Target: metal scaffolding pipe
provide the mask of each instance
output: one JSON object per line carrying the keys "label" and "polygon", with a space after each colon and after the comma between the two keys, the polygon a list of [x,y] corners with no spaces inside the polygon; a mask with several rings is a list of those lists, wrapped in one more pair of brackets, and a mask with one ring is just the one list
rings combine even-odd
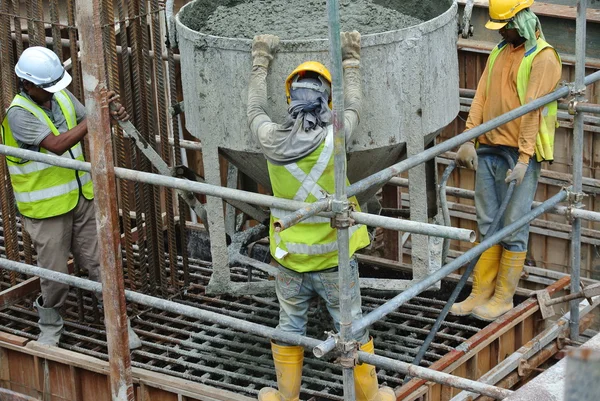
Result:
{"label": "metal scaffolding pipe", "polygon": [[[248,333],[269,338],[291,344],[312,348],[318,345],[320,341],[309,337],[283,332],[279,330],[241,319],[236,318],[210,311],[128,290],[124,290],[125,298],[131,302],[179,315],[223,326]],[[363,355],[363,360],[376,366],[401,373],[409,372],[412,376],[430,380],[443,385],[464,389],[492,397],[497,394],[498,388],[490,385],[481,385],[482,383],[426,368],[411,370],[414,366],[385,357],[379,356],[372,360],[367,355]],[[90,280],[11,260],[0,258],[0,268],[5,269],[27,275],[32,275],[62,283],[96,293],[102,292],[102,284]]]}
{"label": "metal scaffolding pipe", "polygon": [[[353,321],[352,308],[352,294],[357,288],[352,282],[352,273],[350,269],[349,225],[348,214],[348,199],[346,193],[346,182],[347,178],[346,165],[346,145],[344,125],[344,107],[343,74],[340,29],[339,0],[327,0],[327,11],[329,26],[329,37],[332,83],[332,122],[334,134],[334,191],[332,203],[332,210],[336,213],[331,223],[336,229],[338,253],[338,267],[340,318],[340,340],[342,345],[352,342],[352,325]],[[344,401],[354,401],[356,397],[353,364],[342,363],[344,397]],[[341,360],[352,360],[354,356],[352,347],[341,347]]]}
{"label": "metal scaffolding pipe", "polygon": [[131,360],[128,339],[127,321],[121,253],[120,231],[116,190],[116,181],[114,169],[110,114],[107,99],[107,79],[103,45],[103,29],[101,19],[97,17],[102,14],[102,3],[77,0],[77,23],[81,40],[81,60],[90,148],[91,166],[95,196],[94,200],[97,225],[98,243],[104,304],[104,309],[109,359],[111,396],[113,401],[134,401],[131,366]]}
{"label": "metal scaffolding pipe", "polygon": [[[551,102],[566,96],[570,93],[570,89],[564,86],[551,93],[493,119],[474,128],[466,131],[447,140],[414,156],[408,158],[381,171],[359,181],[351,185],[348,189],[348,196],[353,196],[363,192],[374,186],[383,184],[393,177],[456,147],[467,141],[474,139],[481,135],[506,123],[522,116]],[[600,80],[600,71],[596,71],[585,78],[584,83],[588,85]]]}
{"label": "metal scaffolding pipe", "polygon": [[[564,216],[570,216],[577,217],[583,220],[595,222],[600,222],[600,212],[576,208],[569,210],[569,207],[563,206],[556,206],[556,207],[548,211],[548,213]],[[446,187],[446,191],[447,195],[465,199],[474,199],[474,191],[466,189],[454,187]],[[388,183],[388,184],[406,188],[408,187],[408,179],[397,177],[393,177]],[[532,208],[535,208],[543,203],[535,200],[532,204]]]}
{"label": "metal scaffolding pipe", "polygon": [[[575,101],[579,102],[584,100],[586,88],[584,82],[585,78],[586,24],[587,0],[578,0],[577,5],[576,34],[576,56],[574,89],[575,93]],[[570,200],[572,205],[576,206],[581,202],[578,198],[582,190],[583,159],[584,121],[582,113],[577,113],[574,118],[573,127],[573,184],[572,188],[575,198]],[[572,223],[571,246],[571,281],[570,285],[571,293],[577,293],[580,289],[581,247],[581,221],[578,217],[574,217]],[[577,341],[579,337],[579,301],[573,300],[570,304],[571,317],[570,324],[570,336],[572,340]]]}
{"label": "metal scaffolding pipe", "polygon": [[[309,207],[314,204],[286,199],[230,188],[192,181],[184,179],[117,167],[113,169],[117,178],[166,187],[228,199],[244,202],[271,208],[277,208],[287,210],[296,210]],[[0,154],[21,158],[27,160],[32,160],[71,169],[90,172],[91,168],[90,163],[59,156],[47,154],[24,149],[0,145]],[[445,232],[452,236],[447,238],[469,240],[472,231],[466,229],[440,226],[426,223],[418,223],[421,230],[428,235],[436,236],[438,233]],[[406,221],[380,216],[377,219],[386,219],[389,224],[388,228],[398,227],[402,230],[409,232],[414,225],[408,226],[402,226]],[[370,224],[367,220],[369,215],[365,213],[354,213],[354,220],[360,224]],[[328,212],[318,214],[325,217],[332,217],[334,213]],[[383,220],[377,220],[383,223]]]}
{"label": "metal scaffolding pipe", "polygon": [[359,361],[377,366],[381,368],[406,374],[413,377],[417,377],[436,382],[440,382],[437,380],[447,380],[447,384],[457,388],[466,389],[462,386],[468,386],[477,393],[485,395],[494,399],[501,400],[511,395],[513,391],[493,386],[493,390],[488,387],[489,385],[476,381],[472,383],[463,383],[461,380],[455,381],[457,377],[441,372],[404,362],[394,360],[384,357],[359,351],[358,356]]}
{"label": "metal scaffolding pipe", "polygon": [[[353,325],[353,331],[356,332],[368,327],[395,310],[404,303],[410,300],[474,258],[501,241],[506,236],[543,214],[567,197],[567,191],[563,189],[558,193],[519,219],[490,236],[477,245],[437,271],[411,286],[406,290],[355,322]],[[335,339],[332,336],[313,349],[314,356],[321,357],[330,352],[335,346]]]}
{"label": "metal scaffolding pipe", "polygon": [[474,242],[476,238],[476,234],[473,230],[463,229],[459,232],[456,228],[441,225],[429,224],[407,220],[390,218],[383,216],[359,212],[351,212],[349,216],[363,224],[398,231],[402,231],[451,239],[455,239],[468,242]]}

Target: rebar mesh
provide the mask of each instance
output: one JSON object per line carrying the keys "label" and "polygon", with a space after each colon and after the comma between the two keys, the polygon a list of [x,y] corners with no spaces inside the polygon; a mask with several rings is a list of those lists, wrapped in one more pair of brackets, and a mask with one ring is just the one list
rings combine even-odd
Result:
{"label": "rebar mesh", "polygon": [[[226,327],[194,320],[158,310],[140,310],[138,315],[132,317],[133,327],[143,341],[143,347],[132,352],[132,365],[138,367],[254,397],[263,386],[277,387],[268,339],[232,330]],[[375,341],[376,352],[381,355],[408,362],[412,361],[435,318],[445,303],[443,297],[447,293],[443,290],[416,298],[372,327],[370,331]],[[206,296],[205,289],[212,272],[208,263],[190,259],[190,279],[193,284],[185,294],[174,295],[174,301],[272,327],[277,325],[279,309],[276,298],[256,296]],[[101,316],[94,316],[95,302],[89,293],[84,296],[85,322],[80,324],[76,293],[73,289],[64,308],[66,329],[61,340],[61,347],[105,360],[107,359],[106,338]],[[313,356],[310,349],[305,354],[301,399],[342,400],[341,369],[330,360],[319,360]],[[443,326],[422,362],[422,366],[429,366],[482,328],[485,324],[465,318],[451,317]],[[0,330],[32,339],[37,338],[37,315],[29,300],[0,311]],[[324,304],[315,301],[309,316],[308,335],[315,338],[325,338],[324,332],[333,328]],[[363,311],[368,312],[393,296],[363,290]],[[393,387],[400,386],[404,376],[393,372],[378,370],[379,381]],[[232,268],[232,278],[237,281],[247,279],[248,270],[244,268]],[[255,281],[265,279],[255,271],[252,276]]]}

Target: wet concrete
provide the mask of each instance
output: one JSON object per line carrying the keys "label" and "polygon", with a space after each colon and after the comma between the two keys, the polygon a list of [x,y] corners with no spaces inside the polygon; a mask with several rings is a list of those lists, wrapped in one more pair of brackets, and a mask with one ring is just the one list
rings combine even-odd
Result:
{"label": "wet concrete", "polygon": [[[326,0],[254,0],[245,2],[237,1],[225,1],[215,6],[213,1],[201,1],[205,6],[196,5],[192,13],[188,13],[185,24],[191,28],[215,36],[241,38],[251,38],[257,34],[268,33],[277,35],[283,39],[306,39],[327,38],[328,32]],[[385,32],[400,29],[419,24],[422,20],[406,13],[387,7],[389,2],[366,0],[340,0],[340,8],[341,30],[357,30],[363,34]]]}

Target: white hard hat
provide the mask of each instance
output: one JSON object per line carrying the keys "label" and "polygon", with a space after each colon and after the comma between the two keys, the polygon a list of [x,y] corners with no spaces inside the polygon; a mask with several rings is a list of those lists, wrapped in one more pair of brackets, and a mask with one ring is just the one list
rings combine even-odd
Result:
{"label": "white hard hat", "polygon": [[55,93],[64,89],[70,84],[72,80],[71,76],[67,73],[56,54],[47,48],[39,46],[31,47],[24,50],[15,67],[15,73],[20,78],[28,81],[50,93]]}

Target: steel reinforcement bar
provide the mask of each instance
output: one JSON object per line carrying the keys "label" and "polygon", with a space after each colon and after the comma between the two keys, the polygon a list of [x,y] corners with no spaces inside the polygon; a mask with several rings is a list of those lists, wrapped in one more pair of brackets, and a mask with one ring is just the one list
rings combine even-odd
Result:
{"label": "steel reinforcement bar", "polygon": [[[125,299],[135,303],[200,320],[229,327],[233,329],[277,340],[290,344],[300,345],[313,348],[320,344],[320,341],[309,337],[288,333],[255,323],[163,299],[131,291],[125,290]],[[380,356],[375,356],[359,351],[358,356],[359,361],[368,363],[389,370],[421,378],[445,385],[471,391],[497,399],[503,399],[510,395],[512,391],[462,378],[445,373]],[[0,267],[9,270],[28,275],[33,275],[97,293],[102,293],[102,287],[100,283],[39,267],[0,258]]]}

